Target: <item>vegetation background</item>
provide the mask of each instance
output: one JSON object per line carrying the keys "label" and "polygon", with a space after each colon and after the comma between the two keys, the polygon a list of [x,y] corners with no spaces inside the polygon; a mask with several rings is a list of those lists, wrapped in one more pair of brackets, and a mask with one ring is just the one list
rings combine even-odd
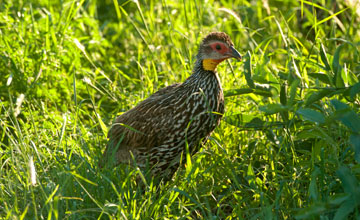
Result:
{"label": "vegetation background", "polygon": [[[359,46],[360,42],[360,1],[342,0],[336,1],[314,0],[215,1],[211,0],[194,1],[94,0],[5,0],[0,0],[0,219],[291,219],[360,219],[360,118],[359,114],[360,70]],[[146,177],[139,183],[135,180],[142,175],[139,170],[126,167],[99,170],[97,163],[106,144],[107,131],[117,113],[126,111],[159,89],[176,82],[182,82],[190,75],[200,40],[211,31],[224,31],[230,35],[236,47],[244,56],[243,62],[228,61],[217,68],[226,94],[226,113],[222,122],[206,145],[192,158],[192,162],[182,166],[170,182],[158,182]]]}

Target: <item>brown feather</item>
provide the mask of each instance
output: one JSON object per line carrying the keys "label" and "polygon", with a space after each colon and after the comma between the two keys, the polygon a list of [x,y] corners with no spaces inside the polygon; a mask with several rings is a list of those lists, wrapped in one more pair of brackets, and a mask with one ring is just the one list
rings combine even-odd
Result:
{"label": "brown feather", "polygon": [[[195,65],[192,75],[182,84],[175,84],[164,88],[158,91],[143,101],[133,108],[118,117],[108,133],[109,141],[102,160],[101,166],[110,161],[113,161],[115,165],[121,163],[132,163],[132,154],[139,167],[144,167],[149,164],[154,174],[160,171],[165,171],[162,175],[171,175],[178,165],[180,161],[180,156],[185,149],[186,142],[188,143],[189,149],[192,154],[198,151],[201,143],[205,142],[215,128],[220,122],[224,109],[224,98],[222,88],[217,73],[213,71],[204,70],[202,64],[202,60],[198,59]],[[210,33],[202,42],[200,46],[199,53],[204,42],[215,40],[222,41],[232,47],[231,39],[225,33]]]}

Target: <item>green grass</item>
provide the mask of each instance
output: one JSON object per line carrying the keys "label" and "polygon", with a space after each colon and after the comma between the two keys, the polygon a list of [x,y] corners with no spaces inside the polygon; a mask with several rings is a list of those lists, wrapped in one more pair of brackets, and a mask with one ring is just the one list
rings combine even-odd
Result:
{"label": "green grass", "polygon": [[[56,1],[34,0],[30,1],[0,0],[0,219],[251,219],[360,219],[360,118],[359,114],[360,70],[360,15],[356,6],[344,1],[228,1],[118,1],[104,0]],[[117,113],[126,111],[157,90],[171,84],[184,81],[191,73],[200,40],[211,31],[224,31],[230,35],[237,49],[244,55],[243,62],[228,61],[219,66],[218,71],[226,96],[226,112],[221,124],[201,151],[192,157],[191,166],[181,166],[171,181],[165,183],[146,177],[142,182],[135,181],[143,174],[138,170],[124,166],[113,169],[99,169],[97,164],[106,145],[106,133]],[[36,183],[32,181],[32,163],[36,171]]]}

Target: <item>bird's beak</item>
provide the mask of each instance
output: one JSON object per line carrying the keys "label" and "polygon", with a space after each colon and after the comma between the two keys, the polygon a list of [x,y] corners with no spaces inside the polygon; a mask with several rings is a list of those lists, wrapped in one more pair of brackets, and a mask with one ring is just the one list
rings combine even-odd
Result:
{"label": "bird's beak", "polygon": [[234,58],[235,58],[240,61],[241,61],[242,57],[238,51],[232,46],[230,46],[230,51],[232,52],[229,52],[229,55]]}

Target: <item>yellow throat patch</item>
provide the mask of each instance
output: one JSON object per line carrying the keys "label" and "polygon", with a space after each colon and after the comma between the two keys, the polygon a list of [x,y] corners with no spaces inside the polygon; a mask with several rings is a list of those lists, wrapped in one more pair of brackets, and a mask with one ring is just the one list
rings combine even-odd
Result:
{"label": "yellow throat patch", "polygon": [[204,59],[202,65],[203,63],[203,67],[205,70],[214,71],[219,63],[223,61],[225,59],[217,59],[219,60],[211,59]]}

